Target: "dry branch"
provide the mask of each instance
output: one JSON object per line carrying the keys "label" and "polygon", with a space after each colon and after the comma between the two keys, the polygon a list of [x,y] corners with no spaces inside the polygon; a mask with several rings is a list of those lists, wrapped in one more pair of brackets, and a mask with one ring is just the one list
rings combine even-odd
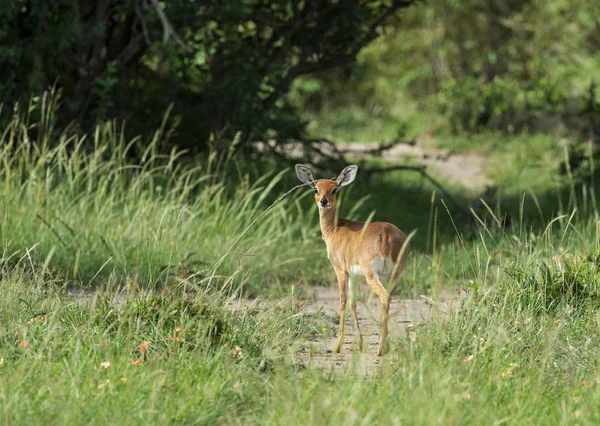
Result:
{"label": "dry branch", "polygon": [[346,150],[342,149],[341,152],[346,153],[359,154],[363,155],[382,156],[383,152],[391,149],[399,145],[404,144],[413,146],[416,142],[414,139],[409,141],[397,141],[385,144],[380,144],[378,147],[372,148]]}

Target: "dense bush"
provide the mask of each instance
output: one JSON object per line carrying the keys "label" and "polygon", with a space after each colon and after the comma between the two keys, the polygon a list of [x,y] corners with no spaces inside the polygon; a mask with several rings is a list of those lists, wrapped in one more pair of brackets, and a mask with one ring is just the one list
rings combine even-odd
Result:
{"label": "dense bush", "polygon": [[437,96],[433,98],[436,106],[448,119],[453,131],[481,131],[485,129],[513,132],[525,129],[532,130],[551,130],[560,120],[555,120],[550,127],[548,118],[559,117],[565,113],[569,99],[569,94],[565,87],[558,82],[551,82],[544,79],[521,82],[508,78],[497,77],[492,81],[486,84],[472,77],[468,77],[458,80],[451,80],[443,84]]}

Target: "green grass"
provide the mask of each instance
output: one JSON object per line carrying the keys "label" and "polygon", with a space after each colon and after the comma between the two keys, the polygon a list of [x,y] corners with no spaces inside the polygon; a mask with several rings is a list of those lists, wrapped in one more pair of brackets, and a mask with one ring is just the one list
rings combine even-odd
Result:
{"label": "green grass", "polygon": [[[215,158],[186,158],[182,151],[160,156],[156,151],[164,130],[158,130],[146,148],[138,138],[127,142],[111,122],[98,127],[94,135],[74,135],[67,131],[59,132],[47,131],[44,145],[27,144],[26,123],[16,117],[0,140],[0,197],[2,201],[0,221],[0,249],[6,262],[27,256],[36,265],[48,265],[51,271],[59,271],[62,279],[86,286],[105,283],[113,278],[118,284],[153,289],[180,277],[194,276],[194,283],[240,286],[249,281],[260,288],[260,281],[268,281],[271,290],[281,283],[312,278],[321,274],[326,265],[320,256],[321,248],[314,243],[318,234],[313,221],[306,221],[307,214],[297,203],[306,193],[297,191],[283,202],[275,203],[248,235],[243,233],[274,198],[282,176],[290,170],[258,176],[243,172],[233,163],[228,164]],[[309,261],[314,267],[303,276],[297,274],[297,264]],[[136,150],[142,156],[139,164],[131,159]],[[229,249],[230,255],[222,258]]]}
{"label": "green grass", "polygon": [[[600,375],[598,368],[600,345],[593,335],[600,325],[598,217],[587,219],[576,216],[555,221],[539,234],[516,230],[505,236],[483,230],[480,241],[450,244],[434,256],[441,260],[451,252],[455,263],[462,268],[443,286],[464,288],[468,295],[452,316],[418,327],[415,341],[402,336],[391,336],[392,348],[376,376],[368,379],[353,374],[351,365],[346,374],[329,379],[316,369],[299,369],[292,363],[294,348],[309,336],[335,333],[335,322],[321,314],[315,317],[297,309],[290,299],[271,304],[272,308],[228,310],[223,293],[210,289],[203,291],[186,282],[159,295],[133,294],[118,296],[116,289],[101,292],[95,301],[69,298],[60,290],[49,289],[46,272],[33,270],[26,259],[4,272],[1,291],[0,378],[4,414],[10,424],[119,421],[128,424],[155,422],[262,424],[325,424],[377,422],[478,424],[503,421],[515,424],[594,423],[599,420]],[[139,365],[131,365],[138,358],[145,359],[138,345],[147,340],[150,357]]]}
{"label": "green grass", "polygon": [[323,329],[322,318],[296,314],[290,301],[266,310],[248,309],[239,312],[226,309],[226,299],[217,292],[192,294],[174,289],[155,295],[132,294],[119,296],[112,292],[101,293],[97,298],[80,300],[66,296],[60,291],[47,291],[43,272],[29,271],[26,263],[5,274],[0,287],[0,324],[0,390],[3,420],[7,424],[95,424],[119,422],[123,424],[208,423],[238,416],[250,406],[260,406],[264,387],[283,364],[284,356],[292,341]]}
{"label": "green grass", "polygon": [[[557,188],[540,214],[531,197],[518,197],[480,212],[482,225],[466,225],[417,176],[400,173],[360,180],[342,196],[342,214],[364,219],[378,206],[375,218],[393,221],[409,232],[418,227],[414,248],[398,297],[461,291],[464,298],[449,316],[432,320],[416,329],[416,338],[390,335],[391,348],[373,377],[358,376],[351,364],[340,376],[294,363],[294,354],[308,340],[336,334],[336,318],[306,312],[297,302],[314,285],[333,285],[333,277],[320,236],[310,191],[291,190],[296,183],[291,170],[271,174],[227,158],[187,158],[181,153],[157,154],[163,130],[158,131],[141,163],[124,154],[127,148],[143,153],[141,141],[125,142],[112,125],[99,126],[89,150],[82,136],[45,126],[39,144],[27,143],[26,121],[15,118],[0,140],[1,259],[0,264],[0,418],[7,424],[342,424],[558,424],[593,424],[600,421],[600,342],[595,337],[600,325],[600,220],[593,191],[575,183]],[[241,294],[258,295],[263,303],[230,304],[231,298]],[[499,218],[505,207],[514,215],[509,226],[501,228]],[[82,297],[69,296],[68,288],[89,287]]]}

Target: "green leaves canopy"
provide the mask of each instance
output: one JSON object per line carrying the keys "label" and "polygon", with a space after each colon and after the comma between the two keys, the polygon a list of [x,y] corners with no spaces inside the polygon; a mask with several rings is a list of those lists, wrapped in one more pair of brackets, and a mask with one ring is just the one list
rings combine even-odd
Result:
{"label": "green leaves canopy", "polygon": [[262,1],[258,0],[204,1],[175,0],[167,2],[155,0],[58,0],[42,3],[25,0],[13,3],[0,12],[0,35],[3,40],[0,52],[0,93],[4,102],[24,99],[56,82],[62,87],[66,106],[62,110],[62,119],[69,121],[74,119],[85,126],[99,119],[116,117],[127,118],[133,128],[147,129],[149,124],[157,123],[168,104],[175,102],[175,113],[183,120],[179,144],[195,148],[206,141],[211,133],[218,137],[228,137],[240,130],[244,138],[300,136],[303,128],[291,107],[282,98],[296,77],[352,63],[361,48],[377,37],[380,26],[397,11],[412,4],[415,0],[389,1],[355,0]]}

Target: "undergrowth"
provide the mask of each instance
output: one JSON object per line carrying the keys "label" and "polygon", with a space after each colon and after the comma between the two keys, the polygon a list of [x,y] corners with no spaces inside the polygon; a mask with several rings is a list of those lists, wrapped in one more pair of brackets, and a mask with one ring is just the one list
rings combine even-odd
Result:
{"label": "undergrowth", "polygon": [[[110,282],[146,289],[160,287],[183,278],[199,283],[238,288],[249,282],[256,286],[263,281],[271,282],[269,288],[277,288],[277,284],[317,277],[325,266],[314,243],[317,230],[296,201],[307,194],[301,192],[273,206],[245,237],[238,241],[238,237],[266,207],[266,200],[273,199],[282,177],[288,170],[265,174],[255,179],[249,174],[243,174],[226,155],[188,158],[184,151],[173,151],[168,155],[160,154],[159,145],[166,131],[164,127],[156,131],[146,147],[140,138],[126,141],[121,130],[113,123],[100,124],[93,135],[80,135],[67,129],[60,132],[44,121],[31,126],[28,117],[15,116],[0,138],[0,250],[4,262],[11,264],[27,257],[34,265],[44,265],[50,272],[59,271],[60,279],[78,285],[91,286]],[[313,268],[298,275],[297,264],[312,263]],[[43,134],[37,144],[30,140],[32,128]],[[219,262],[230,248],[231,253]],[[50,97],[46,103],[57,103]]]}

